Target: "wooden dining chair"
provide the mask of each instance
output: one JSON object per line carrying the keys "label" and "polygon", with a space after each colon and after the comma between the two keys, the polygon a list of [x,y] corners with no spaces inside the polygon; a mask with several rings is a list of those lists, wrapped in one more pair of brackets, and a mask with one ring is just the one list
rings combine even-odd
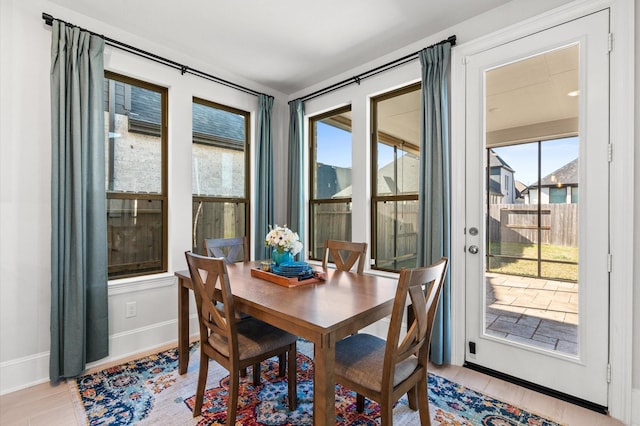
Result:
{"label": "wooden dining chair", "polygon": [[249,261],[250,259],[248,240],[246,236],[242,237],[228,238],[211,238],[202,240],[205,253],[208,257],[224,258],[227,263],[233,263],[241,261]]}
{"label": "wooden dining chair", "polygon": [[[220,258],[224,258],[225,262],[229,264],[241,261],[249,261],[250,259],[248,240],[246,236],[241,237],[227,238],[211,238],[203,240],[203,247],[206,255],[210,257]],[[240,312],[236,312],[237,319],[240,320],[251,318],[248,314]],[[223,304],[214,301],[215,306],[219,311],[224,312]],[[242,369],[242,377],[247,376],[247,368]],[[285,362],[285,356],[281,355],[280,360],[281,364]],[[259,374],[259,365],[257,372],[254,368],[254,374]]]}
{"label": "wooden dining chair", "polygon": [[[410,409],[419,411],[421,425],[430,425],[430,419],[427,388],[427,369],[429,346],[435,314],[448,263],[448,258],[442,258],[439,262],[427,267],[401,270],[386,342],[379,337],[364,333],[354,334],[336,343],[335,373],[337,382],[357,393],[356,408],[359,413],[363,411],[366,397],[378,402],[381,409],[381,426],[393,425],[392,406],[403,394],[407,393]],[[409,296],[414,316],[414,320],[407,330],[405,337],[400,341],[403,315],[407,300]]]}
{"label": "wooden dining chair", "polygon": [[367,242],[355,242],[335,240],[325,240],[322,264],[322,268],[326,270],[330,257],[335,265],[337,270],[344,271],[350,271],[357,261],[357,273],[362,275],[364,270],[367,247]]}
{"label": "wooden dining chair", "polygon": [[[209,359],[213,359],[229,371],[229,384],[227,414],[227,425],[235,425],[238,400],[240,373],[246,367],[253,366],[253,384],[257,387],[260,383],[260,362],[277,355],[286,355],[288,362],[279,364],[279,373],[281,377],[288,369],[288,401],[290,410],[295,410],[297,389],[296,374],[296,336],[254,318],[238,320],[236,315],[234,301],[225,262],[222,258],[211,258],[187,252],[185,253],[195,295],[199,321],[200,335],[200,362],[196,396],[193,413],[194,417],[200,416],[208,372]],[[224,308],[222,312],[214,306],[214,295],[220,292]]]}

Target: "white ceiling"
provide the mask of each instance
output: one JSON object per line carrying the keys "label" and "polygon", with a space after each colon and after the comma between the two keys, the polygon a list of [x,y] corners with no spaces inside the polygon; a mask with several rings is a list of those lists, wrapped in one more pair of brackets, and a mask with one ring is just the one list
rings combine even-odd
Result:
{"label": "white ceiling", "polygon": [[[505,3],[510,0],[267,0],[133,0],[50,0],[54,3],[146,39],[204,63],[211,64],[213,69],[222,70],[289,95],[347,71],[361,64],[369,62]],[[109,34],[104,36],[119,39]],[[66,20],[63,16],[54,17]]]}

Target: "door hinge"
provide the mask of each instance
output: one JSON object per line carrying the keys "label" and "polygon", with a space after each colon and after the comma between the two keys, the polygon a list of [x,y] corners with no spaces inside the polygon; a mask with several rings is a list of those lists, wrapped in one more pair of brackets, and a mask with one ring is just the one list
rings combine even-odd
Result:
{"label": "door hinge", "polygon": [[613,254],[609,253],[607,255],[607,272],[611,273],[612,271],[612,255]]}
{"label": "door hinge", "polygon": [[610,142],[607,147],[607,150],[608,162],[611,163],[613,159],[613,146]]}
{"label": "door hinge", "polygon": [[611,382],[611,365],[609,364],[607,364],[607,383],[610,384]]}
{"label": "door hinge", "polygon": [[608,52],[612,52],[613,48],[613,44],[614,40],[613,39],[613,35],[612,33],[608,33]]}

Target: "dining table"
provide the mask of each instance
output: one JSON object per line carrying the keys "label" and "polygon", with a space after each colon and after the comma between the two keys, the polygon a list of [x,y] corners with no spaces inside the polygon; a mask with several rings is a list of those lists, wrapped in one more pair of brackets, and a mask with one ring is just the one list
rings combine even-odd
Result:
{"label": "dining table", "polygon": [[[397,285],[397,278],[340,271],[329,268],[324,270],[325,280],[290,287],[284,286],[256,276],[251,271],[259,268],[259,262],[241,262],[227,265],[228,275],[236,309],[314,343],[313,425],[334,425],[336,420],[335,401],[335,348],[338,341],[391,314]],[[186,373],[189,360],[189,314],[191,279],[188,271],[179,271],[175,273],[178,279],[178,338],[179,374]]]}

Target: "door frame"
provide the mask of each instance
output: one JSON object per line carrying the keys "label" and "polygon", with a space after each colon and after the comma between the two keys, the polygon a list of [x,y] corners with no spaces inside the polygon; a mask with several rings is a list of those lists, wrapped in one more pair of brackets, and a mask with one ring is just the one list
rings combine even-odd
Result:
{"label": "door frame", "polygon": [[609,413],[626,424],[631,422],[632,372],[633,276],[633,238],[628,237],[634,234],[633,210],[634,202],[634,24],[634,0],[578,0],[499,31],[469,42],[458,45],[452,49],[451,86],[452,90],[451,121],[451,183],[456,190],[451,192],[451,239],[452,329],[452,364],[463,365],[465,358],[465,226],[465,114],[466,92],[465,62],[466,57],[606,8],[610,9],[610,31],[613,35],[613,48],[610,54],[610,139],[613,150],[610,179],[611,191],[610,205],[611,283],[610,298],[609,355],[611,370],[609,392]]}

